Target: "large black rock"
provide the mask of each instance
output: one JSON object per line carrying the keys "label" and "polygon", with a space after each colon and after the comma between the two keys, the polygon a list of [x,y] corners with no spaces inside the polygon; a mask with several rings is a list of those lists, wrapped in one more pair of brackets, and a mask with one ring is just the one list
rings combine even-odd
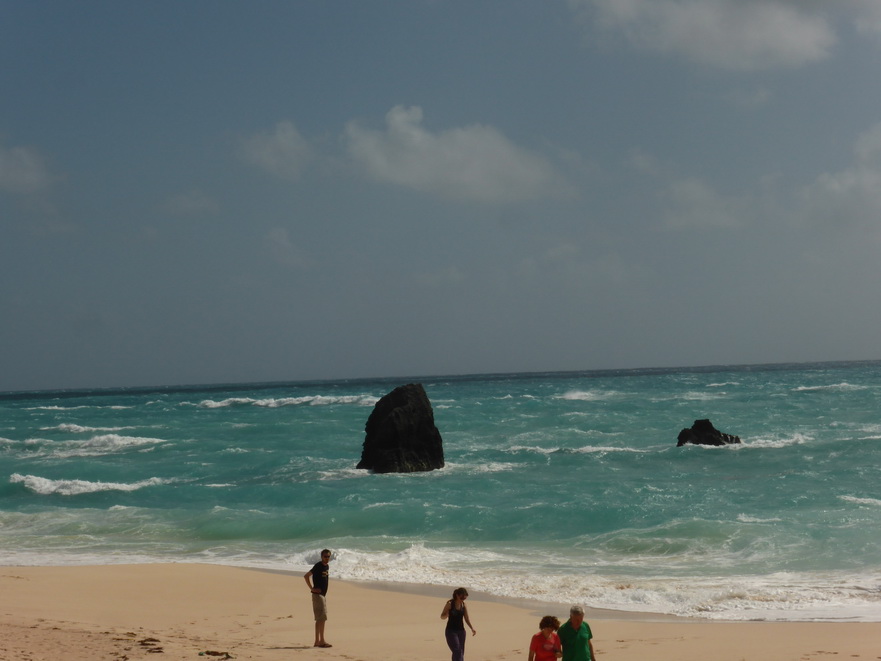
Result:
{"label": "large black rock", "polygon": [[718,446],[741,443],[740,437],[720,432],[713,426],[709,419],[702,420],[695,420],[692,427],[684,429],[679,433],[677,447],[687,444],[692,444]]}
{"label": "large black rock", "polygon": [[356,468],[372,470],[377,473],[430,471],[445,466],[441,435],[434,423],[433,410],[422,384],[408,384],[394,389],[377,402],[366,423],[362,457]]}

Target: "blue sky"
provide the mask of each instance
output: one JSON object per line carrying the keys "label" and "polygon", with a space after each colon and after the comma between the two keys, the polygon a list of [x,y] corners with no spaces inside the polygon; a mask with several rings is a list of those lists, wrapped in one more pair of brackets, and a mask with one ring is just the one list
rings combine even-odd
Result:
{"label": "blue sky", "polygon": [[881,4],[875,0],[455,0],[236,2],[0,2],[0,390],[671,366],[881,358]]}

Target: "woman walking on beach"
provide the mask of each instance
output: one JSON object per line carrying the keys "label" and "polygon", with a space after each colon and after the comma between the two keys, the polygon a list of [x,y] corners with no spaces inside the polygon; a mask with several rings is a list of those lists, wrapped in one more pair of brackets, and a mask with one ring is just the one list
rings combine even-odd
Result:
{"label": "woman walking on beach", "polygon": [[471,630],[473,635],[477,634],[471,623],[465,602],[468,596],[466,588],[457,588],[453,593],[452,598],[446,602],[440,617],[447,620],[445,635],[447,643],[452,653],[452,661],[464,661],[464,652],[466,636],[465,623]]}
{"label": "woman walking on beach", "polygon": [[528,661],[555,661],[562,656],[562,648],[560,638],[556,632],[560,627],[560,622],[558,618],[549,615],[543,617],[540,622],[539,628],[539,632],[532,637],[529,650]]}

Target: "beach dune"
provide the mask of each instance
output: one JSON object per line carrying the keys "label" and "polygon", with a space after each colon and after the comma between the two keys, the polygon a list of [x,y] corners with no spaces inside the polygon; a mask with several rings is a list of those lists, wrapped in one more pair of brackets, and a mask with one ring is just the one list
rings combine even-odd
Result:
{"label": "beach dune", "polygon": [[[344,659],[348,661],[447,660],[449,656],[439,615],[447,595],[446,588],[409,586],[399,589],[332,580],[328,595],[329,615],[326,636],[333,648],[314,649],[310,598],[301,573],[281,573],[203,564],[153,564],[49,567],[0,567],[0,661],[132,659],[251,659],[261,661],[300,659]],[[674,659],[681,661],[828,661],[832,659],[881,659],[881,623],[711,622],[589,612],[598,658],[619,661]],[[566,619],[569,606],[506,602],[473,594],[468,603],[477,635],[467,640],[467,661],[504,661],[527,658],[529,641],[544,613]]]}

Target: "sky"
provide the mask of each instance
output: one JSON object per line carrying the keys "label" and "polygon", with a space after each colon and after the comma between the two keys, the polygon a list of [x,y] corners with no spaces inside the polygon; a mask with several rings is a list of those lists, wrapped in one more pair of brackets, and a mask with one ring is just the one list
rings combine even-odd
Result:
{"label": "sky", "polygon": [[881,4],[876,0],[267,0],[106,1],[0,0],[0,391],[876,359],[881,353]]}

